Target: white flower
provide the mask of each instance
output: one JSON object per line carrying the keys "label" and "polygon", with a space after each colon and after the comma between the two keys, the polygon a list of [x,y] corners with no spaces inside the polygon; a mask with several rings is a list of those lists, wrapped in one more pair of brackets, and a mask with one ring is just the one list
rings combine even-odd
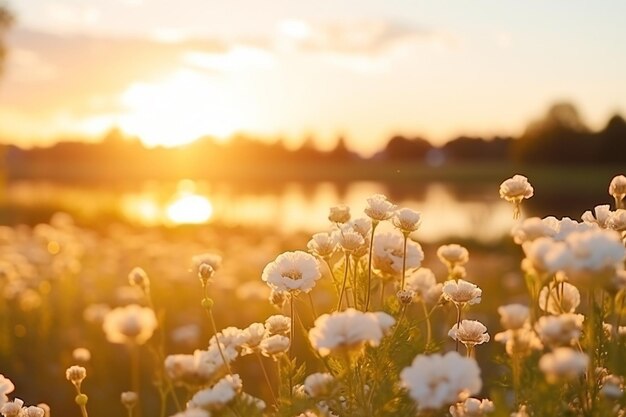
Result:
{"label": "white flower", "polygon": [[615,198],[617,208],[621,208],[621,200],[623,200],[626,195],[626,176],[622,175],[616,175],[611,181],[609,187],[609,194]]}
{"label": "white flower", "polygon": [[[403,264],[404,250],[403,252],[404,239],[401,234],[393,233],[382,233],[377,235],[374,241],[373,254],[373,267],[386,274],[392,275],[401,273]],[[406,261],[406,269],[419,268],[424,257],[423,250],[419,244],[409,239],[407,242]]]}
{"label": "white flower", "polygon": [[493,402],[487,399],[480,400],[476,398],[467,398],[464,402],[460,402],[454,405],[450,406],[449,411],[452,417],[481,417],[493,412],[495,409]]}
{"label": "white flower", "polygon": [[314,256],[302,251],[296,251],[294,252],[286,252],[278,256],[274,261],[269,263],[264,269],[262,275],[262,280],[266,282],[273,288],[280,291],[286,291],[295,292],[302,291],[306,293],[310,292],[315,285],[317,280],[321,278],[321,274],[318,262]]}
{"label": "white flower", "polygon": [[584,319],[584,315],[567,313],[556,316],[543,316],[539,318],[535,324],[535,329],[544,344],[551,346],[556,346],[571,345],[581,337]]}
{"label": "white flower", "polygon": [[265,327],[269,335],[275,335],[277,334],[287,336],[290,332],[291,326],[291,322],[290,318],[282,315],[273,315],[266,319],[265,323]]}
{"label": "white flower", "polygon": [[443,284],[436,282],[436,278],[432,270],[422,267],[415,270],[409,271],[405,279],[405,289],[412,291],[426,303],[429,304],[434,304],[438,302],[442,294]]}
{"label": "white flower", "polygon": [[464,400],[471,395],[479,392],[482,387],[482,382],[480,376],[480,370],[475,360],[470,358],[464,358],[456,352],[448,352],[443,356],[439,354],[427,355],[418,355],[414,360],[411,366],[403,369],[400,375],[402,385],[407,388],[411,397],[417,404],[419,410],[436,409]]}
{"label": "white flower", "polygon": [[498,307],[498,312],[500,315],[500,320],[503,327],[508,330],[517,330],[521,328],[528,322],[530,315],[530,309],[526,306],[519,304],[509,304]]}
{"label": "white flower", "polygon": [[472,283],[461,279],[457,281],[451,280],[445,282],[442,289],[444,298],[458,305],[470,304],[471,305],[480,303],[481,299],[482,291],[479,287]]}
{"label": "white flower", "polygon": [[108,312],[104,318],[103,329],[109,342],[114,343],[130,343],[143,344],[151,337],[158,324],[153,310],[149,308],[133,304],[123,307],[118,307]]}
{"label": "white flower", "polygon": [[577,287],[567,282],[562,282],[555,285],[553,281],[548,286],[544,286],[540,292],[538,302],[540,309],[551,314],[557,315],[563,313],[573,313],[580,304],[581,300],[580,293]]}
{"label": "white flower", "polygon": [[0,413],[5,417],[18,417],[22,409],[24,403],[20,398],[16,398],[10,402],[5,402],[0,409]]}
{"label": "white flower", "polygon": [[504,181],[500,186],[499,194],[502,199],[514,203],[515,207],[514,218],[519,218],[519,205],[523,199],[527,199],[533,196],[534,192],[533,188],[526,177],[521,175],[516,175]]}
{"label": "white flower", "polygon": [[527,406],[525,405],[521,405],[517,411],[510,414],[510,417],[530,417],[530,415],[527,410]]}
{"label": "white flower", "polygon": [[358,233],[366,240],[372,228],[372,220],[367,217],[362,217],[360,218],[354,219],[350,221],[349,225],[352,229]]}
{"label": "white flower", "polygon": [[66,379],[75,385],[80,387],[80,385],[86,377],[86,368],[79,366],[72,366],[66,369]]}
{"label": "white flower", "polygon": [[366,244],[365,238],[359,233],[355,230],[349,225],[344,225],[337,233],[337,237],[339,244],[344,251],[349,253],[353,253],[362,247]]}
{"label": "white flower", "polygon": [[490,337],[485,326],[481,322],[474,320],[462,320],[460,325],[455,324],[448,332],[448,336],[455,340],[459,341],[468,347],[472,347],[489,341]]}
{"label": "white flower", "polygon": [[552,257],[552,262],[556,269],[564,271],[572,280],[576,279],[598,285],[605,284],[603,277],[612,275],[617,270],[617,266],[622,265],[626,256],[626,250],[618,233],[614,231],[598,229],[581,232],[575,232],[570,234],[565,241],[567,248]]}
{"label": "white flower", "polygon": [[469,253],[467,249],[457,244],[450,244],[448,245],[443,245],[438,248],[437,253],[438,258],[451,270],[458,265],[463,265],[467,263],[469,259]]}
{"label": "white flower", "polygon": [[540,359],[539,363],[539,367],[545,375],[548,382],[555,383],[562,379],[573,379],[581,375],[586,371],[589,361],[588,356],[584,353],[576,351],[568,347],[560,347],[549,353],[544,354]]}
{"label": "white flower", "polygon": [[531,217],[514,226],[511,232],[516,244],[522,244],[525,242],[533,241],[541,237],[549,237],[554,236],[557,232],[552,226],[549,220],[541,219],[537,217]]}
{"label": "white flower", "polygon": [[220,255],[213,253],[205,253],[197,255],[192,257],[192,263],[197,273],[200,265],[204,264],[208,264],[215,271],[219,270],[222,264],[222,258]]}
{"label": "white flower", "polygon": [[595,218],[591,211],[585,211],[581,217],[581,218],[585,223],[597,225],[602,228],[607,228],[609,220],[612,214],[611,210],[609,205],[599,205],[594,208]]}
{"label": "white flower", "polygon": [[313,235],[311,240],[308,242],[307,247],[310,252],[322,258],[328,258],[332,256],[335,252],[337,247],[337,239],[336,235],[328,232],[324,232],[322,233],[317,233]]}
{"label": "white flower", "polygon": [[209,341],[209,345],[214,345],[218,341],[227,348],[231,347],[235,349],[240,349],[247,340],[247,336],[242,329],[232,326],[223,329],[215,335],[211,337]]}
{"label": "white flower", "polygon": [[396,209],[395,205],[388,201],[387,197],[381,194],[375,194],[367,198],[367,206],[364,210],[365,214],[369,217],[375,222],[387,220],[392,217],[394,212]]}
{"label": "white flower", "polygon": [[248,354],[254,353],[258,349],[260,344],[264,337],[266,332],[265,325],[262,323],[252,323],[242,332],[245,339],[242,345],[242,356]]}
{"label": "white flower", "polygon": [[602,380],[602,386],[599,392],[603,397],[611,399],[616,400],[622,397],[624,388],[623,385],[623,377],[615,375],[606,375]]}
{"label": "white flower", "polygon": [[558,254],[566,250],[566,246],[564,242],[559,242],[547,237],[541,237],[532,241],[528,241],[522,244],[522,248],[526,256],[526,257],[522,262],[522,267],[525,272],[533,274],[540,275],[548,273],[552,273],[556,271],[553,258]]}
{"label": "white flower", "polygon": [[19,417],[44,417],[45,413],[45,412],[42,408],[35,406],[27,406],[29,407],[25,407],[19,412]]}
{"label": "white flower", "polygon": [[227,375],[219,381],[211,388],[207,388],[197,392],[192,398],[189,403],[192,408],[197,407],[212,411],[218,411],[225,407],[230,402],[234,399],[237,394],[241,392],[242,387],[242,383],[239,375],[236,374],[232,375]]}
{"label": "white flower", "polygon": [[394,226],[404,233],[410,233],[416,231],[419,227],[421,223],[421,214],[414,210],[407,208],[402,208],[395,211],[392,220]]}
{"label": "white flower", "polygon": [[351,216],[350,213],[350,207],[346,205],[339,205],[330,208],[330,212],[328,218],[332,223],[339,223],[343,224],[349,221]]}
{"label": "white flower", "polygon": [[507,354],[512,357],[517,356],[526,357],[534,350],[542,350],[543,348],[541,341],[530,327],[530,325],[528,325],[516,330],[508,330],[498,333],[494,337],[495,341],[505,344]]}
{"label": "white flower", "polygon": [[618,209],[612,213],[608,221],[608,226],[609,228],[619,232],[626,232],[626,209]]}
{"label": "white flower", "polygon": [[310,397],[315,398],[329,396],[331,393],[332,384],[334,383],[334,378],[331,374],[327,373],[315,373],[306,377],[304,384],[304,390]]}
{"label": "white flower", "polygon": [[[72,356],[75,361],[85,363],[89,362],[91,358],[91,353],[88,349],[84,348],[77,348],[72,351]],[[0,391],[1,393],[1,388]]]}
{"label": "white flower", "polygon": [[[211,345],[208,350],[196,350],[192,355],[182,354],[170,355],[165,358],[164,365],[165,371],[169,378],[173,380],[175,384],[179,385],[198,386],[205,385],[223,375],[226,370],[226,366],[222,357],[216,345]],[[228,364],[238,357],[236,350],[232,347],[228,348],[224,346],[222,352]]]}
{"label": "white flower", "polygon": [[597,225],[595,225],[583,222],[580,223],[567,217],[565,217],[559,220],[552,216],[549,216],[543,219],[543,223],[544,222],[556,232],[551,237],[556,241],[563,241],[572,233],[576,232],[580,232],[590,230],[597,228]]}
{"label": "white flower", "polygon": [[7,403],[8,399],[7,394],[8,394],[14,391],[15,387],[13,383],[7,378],[0,374],[0,408],[6,401]]}
{"label": "white flower", "polygon": [[323,314],[315,320],[314,326],[309,332],[309,338],[313,347],[323,356],[337,350],[358,350],[365,344],[378,347],[382,338],[389,328],[395,324],[395,320],[387,314],[382,312],[374,313],[364,313],[349,307],[347,310],[330,314]]}
{"label": "white flower", "polygon": [[290,346],[290,340],[288,337],[277,334],[276,335],[270,336],[262,340],[259,346],[263,355],[266,356],[276,358],[276,356],[281,354],[287,352]]}

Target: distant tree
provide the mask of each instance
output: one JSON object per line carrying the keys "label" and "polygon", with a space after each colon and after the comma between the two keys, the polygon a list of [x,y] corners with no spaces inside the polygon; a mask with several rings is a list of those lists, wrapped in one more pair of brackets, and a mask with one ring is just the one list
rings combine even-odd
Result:
{"label": "distant tree", "polygon": [[409,139],[402,136],[394,136],[388,142],[384,151],[384,154],[387,159],[400,160],[423,160],[427,154],[433,147],[431,143],[424,139],[420,138]]}
{"label": "distant tree", "polygon": [[560,103],[551,107],[547,113],[541,120],[531,123],[516,143],[514,149],[514,155],[516,159],[523,162],[540,163],[559,163],[566,164],[597,161],[598,153],[598,147],[588,129],[583,122],[576,108],[571,103]]}
{"label": "distant tree", "polygon": [[602,131],[598,132],[596,140],[599,142],[599,158],[601,162],[620,164],[626,163],[626,122],[620,115],[614,115],[609,121],[606,126]]}
{"label": "distant tree", "polygon": [[358,158],[358,156],[347,147],[346,141],[344,137],[339,137],[335,146],[328,154],[328,158],[335,161],[345,161]]}
{"label": "distant tree", "polygon": [[462,136],[446,143],[442,148],[443,152],[447,159],[462,161],[507,160],[510,154],[510,151],[513,140],[511,138],[497,137],[491,140],[486,140],[482,138],[477,138]]}
{"label": "distant tree", "polygon": [[14,21],[13,15],[12,15],[7,7],[4,3],[0,3],[0,73],[2,70],[6,55],[6,48],[2,38],[4,37],[5,33]]}

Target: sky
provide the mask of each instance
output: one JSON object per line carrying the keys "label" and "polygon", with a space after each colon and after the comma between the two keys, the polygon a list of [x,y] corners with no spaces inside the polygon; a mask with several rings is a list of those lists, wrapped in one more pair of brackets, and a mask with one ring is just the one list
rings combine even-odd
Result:
{"label": "sky", "polygon": [[391,135],[421,136],[439,144],[459,135],[519,135],[530,121],[540,118],[554,102],[568,101],[576,104],[588,126],[598,130],[615,113],[626,114],[626,24],[626,1],[540,0],[341,0],[5,0],[18,20],[5,36],[9,54],[0,83],[0,138],[26,146],[43,145],[71,135],[97,138],[113,126],[140,137],[147,145],[177,145],[208,134],[222,139],[239,132],[270,139],[281,137],[294,148],[311,136],[321,148],[332,148],[338,135],[345,137],[348,145],[366,155],[380,149]]}

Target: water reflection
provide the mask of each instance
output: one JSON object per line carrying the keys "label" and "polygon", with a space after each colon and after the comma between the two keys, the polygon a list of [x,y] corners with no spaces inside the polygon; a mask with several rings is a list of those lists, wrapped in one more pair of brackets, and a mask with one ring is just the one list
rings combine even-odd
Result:
{"label": "water reflection", "polygon": [[314,232],[328,229],[329,225],[327,218],[329,207],[342,203],[351,206],[353,217],[362,216],[366,198],[375,193],[388,194],[398,206],[413,208],[422,212],[423,224],[415,236],[422,241],[435,241],[452,237],[473,238],[485,241],[498,239],[508,232],[513,224],[511,207],[499,199],[493,187],[483,186],[463,191],[442,183],[392,185],[379,182],[354,182],[338,185],[330,182],[312,183],[286,183],[278,187],[243,186],[237,183],[213,183],[185,180],[174,184],[160,183],[146,183],[138,187],[115,190],[109,188],[90,188],[38,182],[23,182],[9,185],[4,204],[9,211],[47,208],[67,211],[88,220],[97,220],[104,215],[118,215],[133,223],[144,225],[206,224],[217,223],[233,226],[264,227],[287,233],[298,231]]}

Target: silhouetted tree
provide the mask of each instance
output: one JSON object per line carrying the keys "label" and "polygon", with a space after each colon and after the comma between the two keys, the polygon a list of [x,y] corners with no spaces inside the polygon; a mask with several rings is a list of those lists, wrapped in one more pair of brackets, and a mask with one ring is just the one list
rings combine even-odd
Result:
{"label": "silhouetted tree", "polygon": [[606,126],[602,131],[598,132],[596,140],[599,142],[599,158],[601,162],[608,163],[626,163],[626,122],[620,115],[614,115],[609,121]]}
{"label": "silhouetted tree", "polygon": [[409,139],[402,136],[394,136],[389,141],[384,151],[385,156],[387,159],[398,160],[413,160],[420,161],[424,159],[426,155],[433,147],[431,143],[424,139],[420,138]]}
{"label": "silhouetted tree", "polygon": [[491,140],[486,140],[482,138],[477,138],[462,136],[446,143],[442,148],[446,159],[461,161],[505,160],[509,158],[511,146],[513,141],[513,138],[497,137]]}
{"label": "silhouetted tree", "polygon": [[551,107],[544,118],[529,125],[524,133],[515,144],[514,153],[516,159],[523,162],[556,163],[566,164],[597,161],[598,153],[598,146],[592,139],[588,129],[582,121],[576,108],[571,103],[560,103]]}

